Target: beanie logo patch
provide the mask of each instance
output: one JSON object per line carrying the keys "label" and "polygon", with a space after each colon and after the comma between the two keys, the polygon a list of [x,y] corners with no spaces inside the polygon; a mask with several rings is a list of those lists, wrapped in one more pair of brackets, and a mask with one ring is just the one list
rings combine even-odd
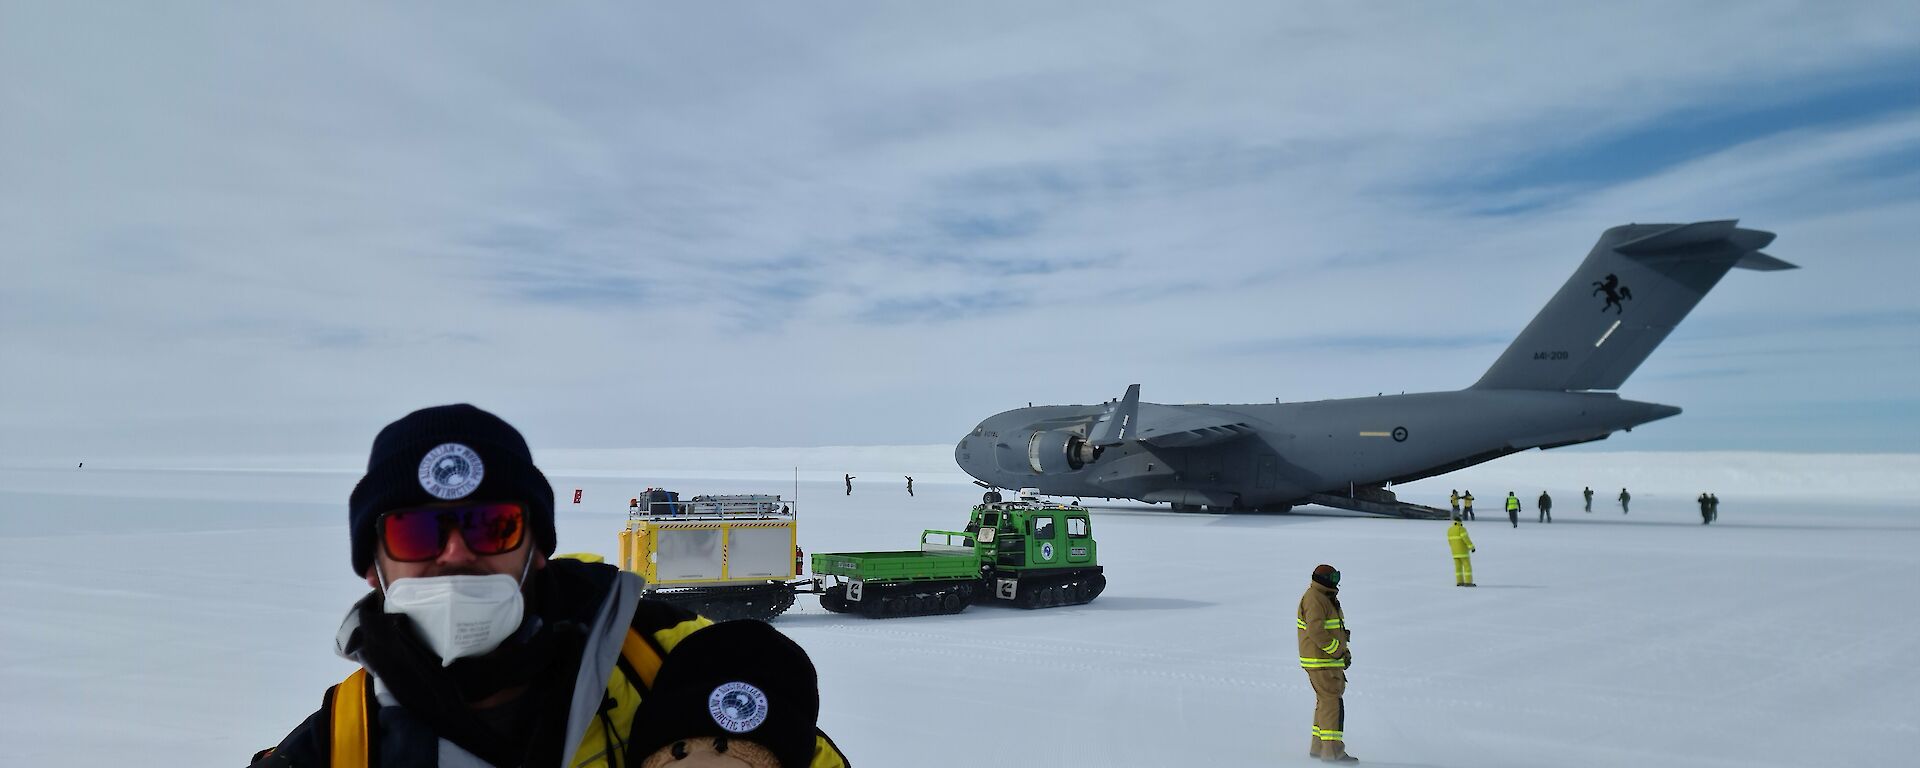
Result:
{"label": "beanie logo patch", "polygon": [[737,734],[749,732],[763,724],[768,716],[768,699],[760,689],[748,683],[735,681],[723,684],[710,693],[708,702],[710,714],[716,724],[727,731]]}
{"label": "beanie logo patch", "polygon": [[484,475],[484,465],[478,454],[469,447],[459,443],[444,443],[428,451],[419,464],[418,479],[422,488],[431,495],[444,500],[460,499],[470,494],[478,487]]}

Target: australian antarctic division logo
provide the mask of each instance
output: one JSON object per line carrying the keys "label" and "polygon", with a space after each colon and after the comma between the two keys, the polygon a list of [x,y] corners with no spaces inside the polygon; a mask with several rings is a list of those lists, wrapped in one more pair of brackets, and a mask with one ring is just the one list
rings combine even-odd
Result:
{"label": "australian antarctic division logo", "polygon": [[709,712],[715,723],[731,733],[746,733],[758,727],[766,721],[768,713],[768,699],[760,689],[748,683],[735,681],[723,684],[712,691],[709,696]]}
{"label": "australian antarctic division logo", "polygon": [[418,479],[423,489],[433,496],[445,500],[452,500],[462,498],[472,493],[480,483],[484,475],[484,465],[477,453],[467,446],[457,443],[444,443],[427,452],[419,464]]}
{"label": "australian antarctic division logo", "polygon": [[1049,560],[1053,559],[1054,553],[1054,548],[1052,542],[1047,542],[1042,544],[1040,552],[1042,560]]}
{"label": "australian antarctic division logo", "polygon": [[1605,294],[1606,300],[1601,310],[1603,312],[1610,308],[1615,310],[1617,314],[1623,314],[1623,301],[1632,299],[1632,294],[1629,288],[1621,284],[1616,275],[1610,273],[1601,281],[1595,281],[1591,284],[1595,287],[1592,295]]}

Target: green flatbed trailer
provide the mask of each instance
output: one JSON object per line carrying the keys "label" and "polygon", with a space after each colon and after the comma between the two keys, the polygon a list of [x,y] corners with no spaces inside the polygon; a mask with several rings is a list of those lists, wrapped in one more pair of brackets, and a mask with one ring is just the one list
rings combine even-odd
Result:
{"label": "green flatbed trailer", "polygon": [[1088,603],[1106,586],[1087,509],[1022,499],[1014,502],[992,502],[974,506],[966,531],[923,530],[920,550],[852,553],[817,553],[812,556],[814,591],[820,592],[822,605],[830,611],[856,613],[874,618],[958,613],[977,600],[1000,600],[1026,609]]}
{"label": "green flatbed trailer", "polygon": [[859,613],[872,617],[956,613],[964,609],[980,589],[980,556],[969,533],[926,529],[922,535],[921,550],[844,553],[814,553],[811,562],[816,589],[821,595],[822,606],[831,611]]}

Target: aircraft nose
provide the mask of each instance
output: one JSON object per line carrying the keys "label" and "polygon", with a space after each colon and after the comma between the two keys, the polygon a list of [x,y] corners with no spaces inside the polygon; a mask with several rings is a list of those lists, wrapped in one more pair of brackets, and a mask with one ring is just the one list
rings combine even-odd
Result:
{"label": "aircraft nose", "polygon": [[957,442],[954,451],[954,457],[957,465],[969,474],[977,478],[979,474],[976,470],[976,461],[972,457],[975,451],[984,451],[988,447],[980,444],[985,438],[979,437],[981,429],[977,428],[965,435]]}

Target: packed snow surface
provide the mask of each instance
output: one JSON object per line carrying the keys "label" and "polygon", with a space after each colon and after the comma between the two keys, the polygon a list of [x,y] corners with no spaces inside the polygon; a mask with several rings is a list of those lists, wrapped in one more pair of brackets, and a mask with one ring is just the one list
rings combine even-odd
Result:
{"label": "packed snow surface", "polygon": [[[774,624],[807,647],[820,671],[824,727],[860,766],[1089,765],[1306,765],[1313,694],[1297,665],[1292,614],[1314,564],[1338,565],[1356,659],[1347,696],[1349,749],[1372,765],[1465,766],[1717,765],[1721,766],[1910,765],[1920,742],[1920,510],[1912,503],[1916,456],[1530,453],[1397,489],[1405,500],[1441,505],[1453,486],[1475,491],[1476,590],[1453,587],[1443,523],[1366,518],[1309,506],[1290,514],[1206,515],[1089,499],[1109,589],[1091,605],[1035,611],[977,605],[958,615],[877,621],[828,613],[807,597]],[[352,670],[330,647],[342,613],[367,587],[350,569],[344,502],[357,476],[354,457],[251,458],[0,468],[0,765],[236,765],[275,742],[317,706],[322,691]],[[916,453],[867,449],[536,452],[557,489],[560,550],[611,553],[628,499],[650,484],[693,493],[792,493],[798,473],[801,544],[809,552],[913,548],[922,529],[956,529],[980,493],[930,446]],[[1693,497],[1708,490],[1722,498],[1720,522],[1703,527]],[[1555,497],[1555,524],[1537,524],[1533,502],[1543,488]],[[1499,509],[1508,489],[1526,506],[1517,530]],[[1612,500],[1624,484],[1634,493],[1629,514]],[[1596,489],[1592,513],[1582,511],[1580,486]],[[841,474],[856,474],[852,496],[843,494]]]}

